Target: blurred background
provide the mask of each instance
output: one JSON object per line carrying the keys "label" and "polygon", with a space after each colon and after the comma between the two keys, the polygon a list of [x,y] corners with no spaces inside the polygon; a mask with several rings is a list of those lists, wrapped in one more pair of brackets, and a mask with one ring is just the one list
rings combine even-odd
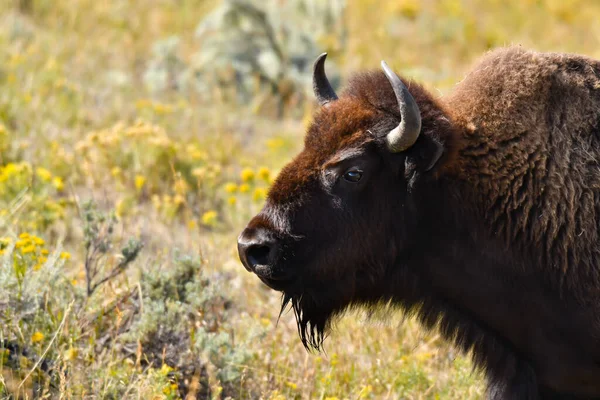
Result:
{"label": "blurred background", "polygon": [[284,313],[276,327],[281,298],[244,270],[237,259],[236,238],[248,219],[260,209],[269,186],[279,169],[301,149],[303,136],[315,106],[311,88],[311,66],[318,53],[328,51],[327,73],[338,91],[353,71],[377,68],[383,58],[400,74],[419,80],[440,97],[449,92],[488,49],[515,44],[542,51],[575,52],[600,59],[600,3],[581,0],[421,0],[104,0],[5,0],[0,3],[0,391],[2,398],[287,399],[481,399],[482,377],[471,369],[471,362],[442,341],[435,332],[423,332],[412,319],[384,311],[374,315],[356,312],[341,320],[325,343],[326,354],[308,354],[298,341],[293,314]]}

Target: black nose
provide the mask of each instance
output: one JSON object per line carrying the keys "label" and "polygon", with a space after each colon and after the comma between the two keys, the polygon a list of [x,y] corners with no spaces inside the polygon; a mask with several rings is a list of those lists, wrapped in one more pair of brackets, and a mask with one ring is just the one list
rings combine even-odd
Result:
{"label": "black nose", "polygon": [[238,239],[238,251],[240,259],[245,267],[248,271],[257,272],[257,267],[262,267],[261,270],[273,268],[277,251],[277,243],[270,232],[261,228],[246,228],[240,235]]}

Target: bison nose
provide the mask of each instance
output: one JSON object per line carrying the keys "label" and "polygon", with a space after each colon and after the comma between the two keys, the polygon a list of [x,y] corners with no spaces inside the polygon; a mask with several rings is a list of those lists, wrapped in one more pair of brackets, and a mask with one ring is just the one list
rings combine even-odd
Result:
{"label": "bison nose", "polygon": [[277,249],[276,241],[271,236],[268,231],[260,228],[246,228],[240,235],[238,239],[238,251],[240,259],[247,270],[253,272],[257,272],[257,267],[272,267],[274,262]]}

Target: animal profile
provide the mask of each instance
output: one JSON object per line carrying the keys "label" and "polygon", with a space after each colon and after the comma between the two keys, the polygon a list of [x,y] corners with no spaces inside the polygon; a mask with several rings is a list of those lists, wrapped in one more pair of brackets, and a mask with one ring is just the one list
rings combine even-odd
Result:
{"label": "animal profile", "polygon": [[489,51],[447,96],[435,96],[421,85],[397,75],[384,61],[378,69],[354,74],[339,97],[325,75],[325,53],[314,64],[314,91],[319,107],[306,134],[303,150],[283,168],[270,190],[264,207],[248,224],[237,240],[242,264],[268,286],[283,293],[283,307],[290,305],[295,312],[300,338],[306,347],[319,350],[332,321],[350,307],[373,307],[390,302],[413,315],[428,329],[435,329],[464,352],[472,351],[474,363],[486,373],[488,399],[600,399],[600,62],[582,55],[538,52],[515,46]]}

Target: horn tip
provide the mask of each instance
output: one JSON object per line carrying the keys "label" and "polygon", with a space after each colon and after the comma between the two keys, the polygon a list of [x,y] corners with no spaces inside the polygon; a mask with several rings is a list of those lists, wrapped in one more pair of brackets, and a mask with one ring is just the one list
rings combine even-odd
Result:
{"label": "horn tip", "polygon": [[391,73],[391,70],[387,63],[383,60],[381,62],[381,66],[382,68],[386,73],[387,74]]}
{"label": "horn tip", "polygon": [[322,53],[316,58],[316,59],[313,64],[313,68],[317,68],[324,65],[327,54],[326,52]]}

